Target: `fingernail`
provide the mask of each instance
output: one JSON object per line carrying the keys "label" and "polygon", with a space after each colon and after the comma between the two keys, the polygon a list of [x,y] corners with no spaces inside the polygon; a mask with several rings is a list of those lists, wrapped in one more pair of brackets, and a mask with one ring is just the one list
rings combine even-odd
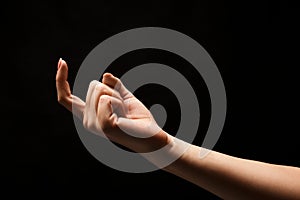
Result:
{"label": "fingernail", "polygon": [[62,57],[61,59],[60,57],[57,68],[58,70],[61,66]]}

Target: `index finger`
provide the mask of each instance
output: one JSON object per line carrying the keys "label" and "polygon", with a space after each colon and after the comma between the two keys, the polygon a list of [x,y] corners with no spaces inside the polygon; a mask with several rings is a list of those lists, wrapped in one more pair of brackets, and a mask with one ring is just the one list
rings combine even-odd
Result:
{"label": "index finger", "polygon": [[76,116],[82,120],[83,116],[85,106],[85,102],[83,101],[78,97],[74,95],[72,95],[69,84],[67,80],[68,76],[68,67],[66,62],[60,58],[58,63],[58,67],[56,77],[56,86],[57,92],[58,102],[70,111]]}

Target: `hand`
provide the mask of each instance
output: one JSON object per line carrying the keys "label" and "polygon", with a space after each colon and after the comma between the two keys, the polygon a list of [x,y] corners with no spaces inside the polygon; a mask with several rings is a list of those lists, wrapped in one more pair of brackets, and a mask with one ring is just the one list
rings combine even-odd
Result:
{"label": "hand", "polygon": [[155,150],[167,144],[168,142],[168,135],[158,126],[150,112],[131,92],[127,90],[120,80],[111,74],[107,73],[103,75],[102,83],[98,81],[92,81],[89,86],[85,102],[72,94],[67,80],[68,72],[68,67],[65,61],[60,59],[58,63],[58,68],[56,78],[56,83],[58,99],[59,103],[65,107],[78,117],[83,120],[84,127],[94,133],[100,135],[105,136],[111,140],[138,152],[145,152]]}

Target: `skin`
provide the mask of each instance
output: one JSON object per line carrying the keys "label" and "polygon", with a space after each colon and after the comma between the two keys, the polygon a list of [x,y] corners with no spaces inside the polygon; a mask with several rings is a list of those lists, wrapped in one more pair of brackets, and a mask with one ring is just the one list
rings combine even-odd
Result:
{"label": "skin", "polygon": [[[104,74],[102,82],[92,81],[88,89],[85,102],[72,94],[67,80],[68,72],[68,68],[67,64],[64,60],[60,59],[58,63],[58,68],[56,78],[56,82],[58,101],[61,104],[83,121],[84,127],[94,133],[107,138],[124,146],[136,152],[140,153],[152,151],[171,143],[173,150],[170,155],[180,149],[180,146],[172,136],[159,128],[149,110],[129,91],[125,87],[119,79],[108,73]],[[189,145],[189,147],[180,158],[163,169],[164,170],[191,182],[207,190],[224,199],[300,199],[300,168],[290,166],[278,165],[239,158],[223,154],[215,151],[211,151],[203,159],[199,158],[200,152],[206,150],[202,148],[194,145]]]}

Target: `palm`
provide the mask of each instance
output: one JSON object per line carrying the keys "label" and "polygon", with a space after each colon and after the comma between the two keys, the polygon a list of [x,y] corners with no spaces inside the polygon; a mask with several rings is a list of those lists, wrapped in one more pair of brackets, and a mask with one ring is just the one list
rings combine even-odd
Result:
{"label": "palm", "polygon": [[126,118],[134,120],[148,120],[153,117],[152,116],[148,109],[135,97],[133,96],[129,98],[124,100],[124,105],[127,112],[126,114]]}
{"label": "palm", "polygon": [[128,98],[124,98],[124,104],[125,109],[124,109],[126,113],[124,117],[120,117],[119,120],[120,123],[118,124],[119,128],[128,134],[137,137],[145,138],[146,137],[150,137],[159,132],[160,130],[152,115],[148,109],[135,97],[131,94],[130,95],[126,95],[127,97]]}

